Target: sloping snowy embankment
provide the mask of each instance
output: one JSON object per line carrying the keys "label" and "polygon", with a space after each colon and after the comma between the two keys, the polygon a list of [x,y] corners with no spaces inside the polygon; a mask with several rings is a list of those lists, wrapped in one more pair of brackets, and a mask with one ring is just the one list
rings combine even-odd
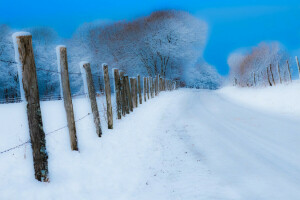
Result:
{"label": "sloping snowy embankment", "polygon": [[235,102],[235,103],[256,109],[262,110],[270,112],[275,112],[279,114],[289,115],[300,116],[300,81],[294,81],[293,83],[289,84],[276,85],[275,87],[252,88],[248,88],[230,87],[232,86],[221,88],[218,92],[230,100]]}

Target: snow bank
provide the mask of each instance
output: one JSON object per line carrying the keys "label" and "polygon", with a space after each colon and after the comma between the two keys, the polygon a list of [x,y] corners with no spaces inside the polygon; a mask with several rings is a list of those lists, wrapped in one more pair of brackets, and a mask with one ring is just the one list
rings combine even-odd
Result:
{"label": "snow bank", "polygon": [[287,115],[291,114],[295,116],[300,116],[300,82],[295,80],[292,84],[284,85],[286,84],[280,85],[276,85],[276,87],[254,88],[225,87],[218,90],[218,93],[223,95],[224,97],[234,101],[239,104],[252,107],[252,108],[266,111],[270,112],[274,112]]}

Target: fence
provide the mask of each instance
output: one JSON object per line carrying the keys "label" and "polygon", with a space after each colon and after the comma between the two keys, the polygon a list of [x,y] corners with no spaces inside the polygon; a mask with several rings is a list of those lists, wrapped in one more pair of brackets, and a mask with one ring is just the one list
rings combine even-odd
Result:
{"label": "fence", "polygon": [[[13,37],[15,45],[15,49],[16,61],[18,65],[18,73],[20,85],[20,90],[21,98],[17,101],[25,101],[29,126],[30,140],[11,148],[1,151],[0,154],[8,152],[12,150],[31,143],[33,156],[35,174],[35,178],[40,181],[45,182],[49,182],[48,171],[48,159],[45,136],[68,127],[71,147],[71,150],[78,151],[76,128],[75,123],[83,119],[92,113],[97,136],[101,138],[102,132],[98,107],[96,99],[98,95],[95,91],[95,87],[93,82],[91,68],[89,62],[84,62],[80,63],[80,67],[81,73],[74,73],[82,76],[84,83],[84,93],[71,95],[69,76],[72,73],[68,71],[67,48],[64,46],[58,46],[56,50],[57,54],[58,71],[54,71],[46,70],[49,72],[58,74],[60,79],[61,95],[40,98],[38,88],[36,71],[45,69],[36,68],[33,54],[32,43],[32,36],[28,33],[15,33]],[[143,77],[144,84],[142,88],[140,75],[130,78],[124,72],[117,69],[113,69],[113,78],[109,78],[108,67],[107,63],[102,65],[106,102],[106,107],[107,123],[108,129],[113,129],[113,112],[112,108],[110,80],[114,79],[114,89],[116,101],[116,107],[117,119],[121,119],[128,114],[138,107],[138,105],[143,103],[143,95],[144,97],[144,102],[158,95],[161,91],[172,90],[176,89],[176,82],[164,78],[159,75],[155,77]],[[44,134],[40,105],[40,100],[50,100],[53,99],[63,99],[67,121],[66,125],[48,133]],[[91,109],[91,112],[76,120],[74,119],[74,115],[72,99],[79,96],[88,96]]]}
{"label": "fence", "polygon": [[[253,71],[251,81],[246,83],[246,86],[250,87],[251,86],[257,86],[260,80],[261,81],[262,81],[265,86],[269,85],[270,86],[275,86],[276,84],[275,77],[274,79],[274,74],[277,73],[278,77],[278,83],[282,84],[284,81],[288,82],[292,82],[292,75],[289,62],[287,59],[286,63],[286,67],[287,75],[283,75],[280,69],[279,63],[278,62],[277,66],[272,66],[272,63],[263,70],[254,72]],[[295,58],[299,75],[299,79],[300,77],[300,66],[297,55]],[[234,76],[234,81],[233,85],[238,86],[236,85],[242,86],[241,82],[235,77]],[[288,76],[288,78],[285,77]]]}

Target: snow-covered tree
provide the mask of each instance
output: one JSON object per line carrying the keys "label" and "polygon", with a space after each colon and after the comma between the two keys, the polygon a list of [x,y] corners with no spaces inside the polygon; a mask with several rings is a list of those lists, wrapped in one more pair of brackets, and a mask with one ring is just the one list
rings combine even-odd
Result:
{"label": "snow-covered tree", "polygon": [[[268,85],[270,79],[272,79],[272,73],[275,81],[275,84],[279,82],[278,65],[282,80],[287,80],[289,76],[288,73],[287,63],[290,59],[288,54],[280,43],[276,42],[272,42],[268,43],[262,41],[258,46],[250,48],[246,48],[238,50],[230,54],[228,58],[227,62],[230,67],[230,78],[233,83],[237,82],[241,86],[250,86],[255,84],[258,85]],[[269,80],[268,78],[268,72],[269,73]],[[255,77],[255,82],[253,81]],[[272,84],[272,80],[270,80]]]}

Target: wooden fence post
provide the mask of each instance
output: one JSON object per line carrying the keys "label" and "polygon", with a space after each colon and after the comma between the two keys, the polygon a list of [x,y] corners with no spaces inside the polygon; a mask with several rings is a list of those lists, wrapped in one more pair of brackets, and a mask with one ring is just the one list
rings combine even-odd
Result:
{"label": "wooden fence post", "polygon": [[135,95],[135,87],[134,78],[130,78],[130,82],[131,92],[131,97],[133,108],[136,108]]}
{"label": "wooden fence post", "polygon": [[73,107],[71,94],[70,87],[67,56],[67,50],[65,46],[57,46],[56,50],[57,52],[58,71],[60,72],[61,86],[61,91],[64,103],[67,119],[69,132],[71,147],[72,150],[74,150],[78,151],[77,137],[76,132],[76,128],[75,124]]}
{"label": "wooden fence post", "polygon": [[282,84],[282,80],[280,72],[280,67],[278,62],[277,68],[280,82],[280,84]]}
{"label": "wooden fence post", "polygon": [[148,101],[147,100],[146,95],[147,91],[146,82],[146,77],[142,78],[144,79],[143,89],[144,97],[144,102]]}
{"label": "wooden fence post", "polygon": [[155,90],[155,85],[154,78],[151,77],[152,89],[152,93],[151,97],[154,98]]}
{"label": "wooden fence post", "polygon": [[149,76],[148,78],[147,76],[146,81],[147,95],[148,100],[149,98]]}
{"label": "wooden fence post", "polygon": [[85,62],[81,62],[80,65],[83,77],[84,87],[85,93],[87,93],[90,101],[91,106],[91,110],[93,114],[93,117],[97,135],[100,137],[101,137],[102,133],[99,113],[96,98],[96,94],[93,79],[91,71],[90,63]]}
{"label": "wooden fence post", "polygon": [[135,91],[134,95],[135,93],[135,101],[136,107],[138,107],[138,103],[139,105],[138,100],[138,89],[137,78],[134,78],[134,83]]}
{"label": "wooden fence post", "polygon": [[108,129],[113,129],[113,117],[112,108],[111,97],[111,93],[110,80],[108,70],[108,65],[104,63],[102,66],[103,68],[104,79],[105,87],[106,100],[107,106],[107,115],[108,125]]}
{"label": "wooden fence post", "polygon": [[295,59],[296,57],[297,68],[298,66],[299,79],[300,77],[300,67],[298,57],[296,55]]}
{"label": "wooden fence post", "polygon": [[272,69],[272,65],[270,63],[270,70],[272,78],[272,79],[274,86],[276,85],[273,74]]}
{"label": "wooden fence post", "polygon": [[42,120],[39,98],[38,84],[37,81],[36,69],[33,51],[32,44],[32,36],[28,33],[16,33],[12,35],[15,45],[15,53],[16,61],[18,64],[18,71],[21,94],[22,99],[26,101],[26,106],[28,123],[32,149],[34,166],[35,174],[35,178],[40,181],[45,182],[49,182],[48,173],[48,155],[46,149],[46,143]]}
{"label": "wooden fence post", "polygon": [[267,67],[267,75],[268,81],[270,86],[272,86],[272,84],[270,80],[269,73],[269,67]]}
{"label": "wooden fence post", "polygon": [[156,92],[155,90],[155,95],[157,96],[159,92],[159,77],[160,76],[156,75],[155,88]]}
{"label": "wooden fence post", "polygon": [[126,111],[128,115],[130,110],[132,113],[133,109],[133,106],[131,96],[131,94],[129,80],[128,76],[126,76],[128,75],[124,76],[125,80],[126,94],[127,97],[126,100],[127,107],[125,108],[127,108]]}
{"label": "wooden fence post", "polygon": [[287,63],[288,71],[290,80],[292,83],[292,79],[290,69],[288,60],[286,61]]}
{"label": "wooden fence post", "polygon": [[119,71],[118,69],[114,69],[113,71],[114,75],[115,89],[116,102],[117,106],[117,115],[118,119],[121,119],[122,112],[121,103],[121,99],[120,84],[120,80]]}
{"label": "wooden fence post", "polygon": [[139,103],[142,104],[142,97],[141,88],[141,84],[140,75],[138,75],[138,85],[139,99]]}
{"label": "wooden fence post", "polygon": [[126,114],[126,110],[127,108],[125,107],[128,107],[128,104],[126,104],[126,86],[124,76],[125,73],[122,71],[120,71],[120,81],[121,85],[120,83],[121,88],[120,86],[121,94],[121,100],[122,104],[121,102],[122,108],[122,115],[125,116]]}
{"label": "wooden fence post", "polygon": [[161,78],[159,74],[159,92],[161,92]]}

